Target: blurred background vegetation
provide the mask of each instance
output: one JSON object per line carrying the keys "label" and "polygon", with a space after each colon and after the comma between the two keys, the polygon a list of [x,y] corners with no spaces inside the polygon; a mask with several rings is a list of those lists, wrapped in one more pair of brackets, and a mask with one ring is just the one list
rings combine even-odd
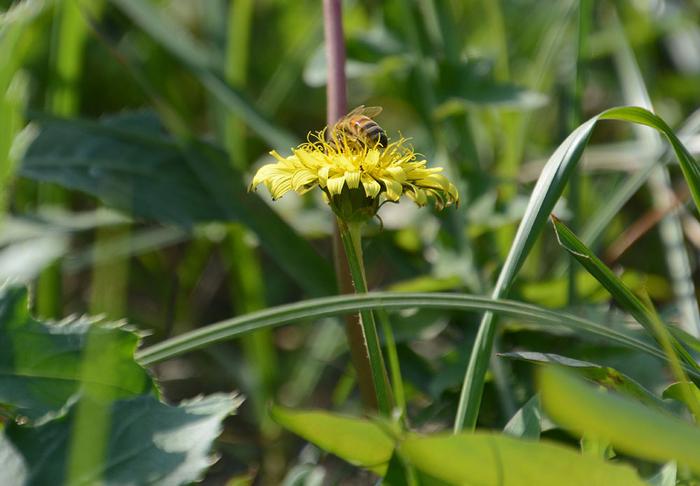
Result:
{"label": "blurred background vegetation", "polygon": [[[35,315],[57,319],[70,314],[104,314],[150,331],[149,344],[197,327],[266,307],[336,292],[331,262],[332,215],[317,195],[289,195],[271,204],[267,195],[245,192],[253,170],[269,160],[272,148],[284,153],[325,124],[325,70],[321,2],[314,0],[49,0],[0,1],[0,29],[0,179],[3,210],[0,256],[0,276],[30,282]],[[445,167],[460,189],[461,207],[437,214],[406,203],[384,206],[365,241],[370,288],[487,294],[493,286],[540,168],[563,139],[587,118],[611,106],[631,104],[651,108],[677,130],[691,153],[700,153],[700,3],[693,0],[635,0],[567,1],[347,0],[344,4],[349,105],[381,105],[385,110],[377,120],[392,138],[402,134],[433,164]],[[340,320],[328,319],[258,333],[157,365],[156,372],[167,398],[174,401],[213,391],[239,389],[248,397],[238,416],[230,420],[216,447],[222,458],[208,473],[213,485],[234,477],[263,477],[271,483],[322,474],[341,481],[353,471],[286,434],[266,416],[267,403],[361,411]],[[668,155],[656,134],[608,121],[597,129],[571,186],[556,211],[631,287],[648,291],[664,317],[697,337],[700,323],[695,292],[700,227],[685,205],[689,197],[676,166],[654,170]],[[423,310],[392,315],[412,423],[419,430],[449,429],[480,315]],[[570,263],[550,230],[545,232],[523,270],[510,297],[612,323],[624,321],[596,282]],[[660,386],[660,364],[635,352],[570,332],[543,334],[537,326],[508,319],[500,328],[497,350],[555,352],[617,367],[653,390]],[[496,358],[488,381],[478,426],[499,429],[532,394],[532,366],[524,361]]]}

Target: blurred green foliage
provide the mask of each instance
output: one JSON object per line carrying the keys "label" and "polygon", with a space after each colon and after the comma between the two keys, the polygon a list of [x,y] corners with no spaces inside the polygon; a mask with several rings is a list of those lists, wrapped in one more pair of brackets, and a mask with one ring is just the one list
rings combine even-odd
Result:
{"label": "blurred green foliage", "polygon": [[[3,211],[0,238],[0,276],[29,284],[35,313],[41,318],[100,312],[150,331],[146,345],[264,307],[336,293],[331,262],[332,215],[318,195],[289,196],[268,205],[268,195],[245,192],[252,174],[274,148],[283,153],[325,123],[325,70],[321,2],[314,0],[99,0],[0,0],[0,21],[0,197]],[[605,0],[592,3],[584,49],[579,50],[579,1],[346,0],[344,6],[349,105],[382,105],[384,110],[378,121],[391,137],[409,136],[417,152],[446,170],[460,189],[461,207],[437,213],[407,204],[385,205],[365,236],[369,288],[489,294],[494,285],[543,164],[577,124],[613,106],[634,104],[653,110],[673,128],[694,158],[700,151],[700,4],[691,0]],[[367,482],[369,478],[285,433],[266,415],[269,401],[295,407],[323,407],[356,414],[361,408],[339,320],[326,317],[223,343],[155,365],[154,370],[164,398],[174,402],[203,393],[238,390],[249,397],[215,444],[222,458],[207,473],[212,484],[255,478],[261,484],[308,484],[320,477],[330,484],[354,477]],[[656,136],[615,121],[596,127],[574,179],[577,190],[564,193],[554,210],[614,271],[623,271],[631,291],[647,290],[663,319],[696,336],[700,330],[695,293],[700,228],[678,166],[671,163],[659,178],[650,177],[671,152]],[[391,312],[411,426],[420,431],[447,430],[453,422],[465,367],[481,316],[436,308]],[[620,390],[656,396],[669,384],[664,363],[634,348],[567,328],[558,330],[516,317],[502,318],[496,334],[496,351],[550,353],[587,363],[579,372]],[[652,344],[614,304],[602,287],[572,261],[546,228],[524,263],[508,297],[577,314]],[[535,394],[532,360],[493,358],[477,426],[501,430]],[[551,425],[536,433],[576,446],[575,437]],[[631,461],[644,478],[658,471],[656,463]],[[669,413],[681,413],[678,403],[661,403]]]}

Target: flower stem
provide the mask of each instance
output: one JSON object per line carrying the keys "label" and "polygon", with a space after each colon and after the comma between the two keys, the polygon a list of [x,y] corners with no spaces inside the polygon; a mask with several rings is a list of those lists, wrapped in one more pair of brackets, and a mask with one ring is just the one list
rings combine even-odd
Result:
{"label": "flower stem", "polygon": [[[342,9],[341,0],[323,0],[324,22],[324,31],[327,65],[327,126],[333,126],[347,111],[346,79],[345,72],[345,48],[342,24]],[[346,319],[346,332],[352,362],[356,372],[362,401],[366,411],[371,412],[378,410],[378,403],[376,389],[373,382],[372,373],[373,364],[369,359],[366,347],[366,339],[360,315],[349,315]],[[336,226],[333,237],[333,245],[335,265],[339,289],[343,293],[352,292],[353,283],[348,266],[349,258],[343,258],[343,244],[341,240],[340,229]]]}
{"label": "flower stem", "polygon": [[[392,398],[374,316],[371,310],[360,311],[360,322],[362,327],[364,352],[369,359],[372,383],[379,411],[382,415],[389,416],[392,410]],[[350,272],[356,293],[367,293],[367,288],[361,246],[361,223],[347,223],[339,219],[338,224]]]}

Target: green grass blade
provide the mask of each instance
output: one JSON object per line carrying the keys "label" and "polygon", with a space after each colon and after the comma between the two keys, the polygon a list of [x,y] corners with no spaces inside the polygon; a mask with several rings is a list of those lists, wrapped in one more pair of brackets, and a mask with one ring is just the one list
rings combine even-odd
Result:
{"label": "green grass blade", "polygon": [[[658,165],[667,163],[672,157],[671,151],[664,151],[656,156],[656,160],[638,172],[632,175],[615,191],[596,215],[586,223],[581,233],[581,239],[593,249],[596,249],[605,229],[624,206],[644,184]],[[700,132],[700,110],[698,110],[688,117],[678,130],[679,139],[684,140]],[[557,275],[563,272],[557,270]]]}
{"label": "green grass blade", "polygon": [[[532,193],[528,205],[492,294],[495,299],[506,296],[518,272],[539,235],[548,217],[562,193],[571,174],[579,160],[596,124],[600,120],[616,120],[632,122],[652,127],[661,132],[669,141],[677,157],[697,205],[700,201],[700,168],[684,146],[665,122],[651,112],[639,107],[619,107],[610,109],[592,118],[579,127],[560,145],[544,167]],[[475,425],[483,391],[484,378],[492,351],[495,334],[494,316],[490,313],[486,313],[483,318],[471,354],[464,380],[454,427],[456,432],[465,427],[472,429]]]}
{"label": "green grass blade", "polygon": [[[567,251],[571,253],[582,266],[607,289],[619,305],[628,312],[653,336],[658,338],[655,329],[656,317],[654,312],[646,305],[599,259],[576,237],[573,232],[556,218],[552,217],[554,228],[559,242]],[[683,346],[674,338],[669,335],[669,338],[672,342],[674,351],[680,355],[685,363],[695,368],[700,369],[693,358]]]}
{"label": "green grass blade", "polygon": [[[685,246],[679,211],[670,211],[659,223],[659,234],[665,249],[664,254],[674,290],[676,300],[681,316],[681,324],[685,330],[697,336],[700,335],[700,317],[691,267],[691,261]],[[617,16],[613,15],[613,22],[619,41],[614,57],[626,102],[653,110],[652,103],[640,69]],[[663,165],[658,167],[649,175],[648,184],[654,208],[659,211],[666,211],[675,204],[676,196],[671,185],[671,178],[667,167]],[[650,153],[658,153],[662,152],[662,140],[658,133],[640,125],[634,125],[637,136]]]}
{"label": "green grass blade", "polygon": [[687,183],[696,208],[700,208],[700,166],[673,131],[666,123],[663,119],[643,108],[637,107],[618,107],[606,111],[599,115],[600,119],[627,121],[648,126],[657,130],[669,141],[678,161],[682,172]]}
{"label": "green grass blade", "polygon": [[[549,310],[525,303],[463,294],[439,293],[410,293],[373,292],[361,295],[344,295],[309,300],[270,308],[246,315],[224,320],[169,339],[139,351],[138,360],[147,365],[159,362],[261,329],[287,325],[296,322],[352,313],[365,309],[393,309],[424,308],[477,312],[489,312],[512,316],[555,329],[565,328],[585,333],[664,360],[666,355],[660,349],[632,335],[612,329],[608,324],[603,325],[569,314]],[[700,378],[700,372],[686,366],[685,372]]]}
{"label": "green grass blade", "polygon": [[696,473],[700,472],[700,429],[679,419],[651,409],[629,399],[596,389],[577,379],[560,369],[549,367],[543,369],[539,376],[541,398],[544,409],[553,420],[578,434],[596,437],[608,441],[617,449],[630,455],[657,462],[676,460],[688,466]]}

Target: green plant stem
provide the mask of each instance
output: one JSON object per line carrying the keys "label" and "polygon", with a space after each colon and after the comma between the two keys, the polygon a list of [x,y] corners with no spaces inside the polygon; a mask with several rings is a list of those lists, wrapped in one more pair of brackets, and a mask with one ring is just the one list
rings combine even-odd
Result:
{"label": "green plant stem", "polygon": [[[327,65],[327,125],[331,126],[347,112],[347,103],[345,65],[346,58],[342,22],[342,5],[340,0],[323,0],[324,31]],[[366,337],[360,315],[355,314],[346,317],[345,328],[352,362],[357,374],[361,398],[366,411],[373,412],[380,408],[377,399],[377,391],[372,379],[373,365],[367,352]],[[334,260],[338,287],[341,293],[351,293],[355,285],[348,264],[350,257],[343,258],[345,243],[341,235],[342,231],[337,224],[333,235]]]}
{"label": "green plant stem", "polygon": [[[362,310],[359,315],[363,333],[363,347],[370,364],[371,380],[380,414],[388,416],[392,413],[392,399],[373,312],[369,310]],[[347,223],[338,219],[338,225],[350,272],[356,293],[367,293],[367,288],[361,246],[361,223]],[[358,379],[367,379],[358,373]]]}
{"label": "green plant stem", "polygon": [[[593,3],[589,0],[579,0],[577,39],[577,52],[575,73],[572,94],[572,103],[569,116],[568,131],[573,131],[582,123],[583,101],[582,101],[585,82],[584,75],[587,52],[587,40],[590,33]],[[581,200],[584,173],[578,165],[572,174],[569,184],[569,195],[570,205],[573,215],[571,223],[573,230],[578,232],[582,219],[582,204]],[[571,307],[578,302],[578,293],[576,279],[577,267],[572,256],[569,261],[568,278],[568,303]]]}
{"label": "green plant stem", "polygon": [[406,423],[406,404],[405,395],[399,360],[393,331],[386,310],[378,310],[377,313],[385,343],[388,360],[393,395],[398,411],[398,420]]}

